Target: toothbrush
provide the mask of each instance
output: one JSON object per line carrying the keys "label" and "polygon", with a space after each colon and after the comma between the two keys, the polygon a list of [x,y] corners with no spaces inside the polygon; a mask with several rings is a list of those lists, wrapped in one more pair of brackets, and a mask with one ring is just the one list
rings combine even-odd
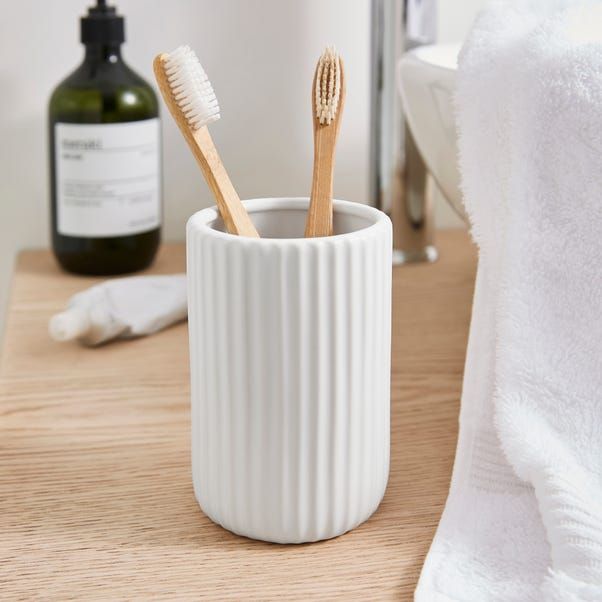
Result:
{"label": "toothbrush", "polygon": [[333,47],[328,47],[321,56],[316,67],[312,90],[312,105],[314,140],[314,162],[311,195],[305,230],[305,237],[314,237],[331,236],[333,232],[333,207],[332,203],[334,159],[335,149],[345,98],[345,83],[343,61]]}
{"label": "toothbrush", "polygon": [[230,180],[206,126],[220,118],[219,105],[211,84],[196,55],[188,46],[180,46],[174,52],[161,54],[154,59],[153,66],[155,77],[165,102],[188,144],[203,173],[206,180],[216,199],[218,207],[228,233],[251,237],[260,237]]}

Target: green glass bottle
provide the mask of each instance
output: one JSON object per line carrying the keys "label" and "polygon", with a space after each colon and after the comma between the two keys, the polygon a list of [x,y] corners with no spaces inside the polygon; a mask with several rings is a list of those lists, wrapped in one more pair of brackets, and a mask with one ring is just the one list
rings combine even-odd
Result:
{"label": "green glass bottle", "polygon": [[68,271],[84,274],[118,274],[143,269],[151,263],[159,246],[162,214],[161,201],[161,171],[160,130],[157,98],[151,86],[127,66],[122,59],[120,49],[124,39],[124,19],[103,0],[99,0],[81,20],[81,41],[86,48],[83,63],[54,90],[49,103],[49,138],[52,240],[53,250],[60,265]]}

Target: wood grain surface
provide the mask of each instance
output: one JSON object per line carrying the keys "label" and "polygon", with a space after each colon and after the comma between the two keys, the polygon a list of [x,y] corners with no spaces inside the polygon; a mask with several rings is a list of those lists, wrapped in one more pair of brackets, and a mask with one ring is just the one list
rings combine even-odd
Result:
{"label": "wood grain surface", "polygon": [[[189,463],[189,402],[187,331],[184,323],[149,338],[89,350],[73,343],[57,344],[47,336],[47,319],[64,306],[69,296],[95,280],[62,274],[47,251],[22,252],[17,262],[0,370],[0,600],[127,600],[131,599],[204,600],[410,600],[446,497],[456,441],[459,399],[475,269],[475,253],[464,231],[448,231],[438,234],[439,262],[394,268],[393,362],[392,367],[392,452],[390,481],[384,501],[374,516],[359,528],[331,541],[295,546],[260,543],[236,536],[211,523],[202,513],[193,496]],[[184,248],[180,245],[164,245],[151,273],[167,273],[184,270]]]}

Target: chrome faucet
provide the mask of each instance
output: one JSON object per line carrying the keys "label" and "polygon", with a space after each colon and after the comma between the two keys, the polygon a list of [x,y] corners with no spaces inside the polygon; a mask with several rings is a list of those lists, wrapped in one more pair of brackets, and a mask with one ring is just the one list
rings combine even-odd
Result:
{"label": "chrome faucet", "polygon": [[432,200],[428,185],[428,172],[405,121],[398,89],[397,68],[398,60],[404,52],[422,44],[434,43],[436,39],[437,15],[437,0],[372,0],[371,81],[371,112],[370,193],[372,204],[390,214],[393,224],[393,262],[397,264],[425,261],[434,261],[437,257],[437,251],[434,245],[434,222]]}

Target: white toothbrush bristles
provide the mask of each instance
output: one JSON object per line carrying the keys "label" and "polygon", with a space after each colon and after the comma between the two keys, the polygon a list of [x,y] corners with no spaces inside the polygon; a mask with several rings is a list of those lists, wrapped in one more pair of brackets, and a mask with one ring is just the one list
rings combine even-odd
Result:
{"label": "white toothbrush bristles", "polygon": [[315,103],[316,117],[321,125],[329,125],[336,115],[341,93],[341,77],[340,58],[334,47],[328,47],[323,53],[319,60],[316,73],[315,90]]}
{"label": "white toothbrush bristles", "polygon": [[220,118],[219,105],[212,86],[195,53],[189,46],[180,46],[165,58],[165,72],[174,98],[187,121],[192,129],[197,130]]}

